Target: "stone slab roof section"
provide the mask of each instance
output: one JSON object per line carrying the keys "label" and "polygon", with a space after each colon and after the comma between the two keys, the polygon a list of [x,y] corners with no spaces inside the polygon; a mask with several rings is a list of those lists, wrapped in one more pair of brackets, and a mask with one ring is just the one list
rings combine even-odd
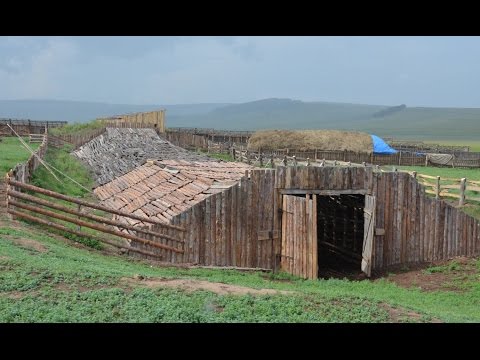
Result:
{"label": "stone slab roof section", "polygon": [[[173,160],[153,161],[151,160],[133,170],[95,189],[94,192],[102,204],[111,208],[124,211],[138,215],[150,217],[163,222],[168,223],[172,217],[181,213],[210,195],[221,191],[236,184],[248,169],[254,169],[250,165],[233,162],[216,162]],[[125,221],[131,225],[148,226],[150,225],[132,219],[117,217],[118,221]]]}
{"label": "stone slab roof section", "polygon": [[162,138],[152,128],[107,128],[105,133],[93,139],[72,153],[81,160],[92,170],[94,178],[98,186],[104,184],[130,171],[143,164],[148,159],[157,159],[161,160],[180,159],[191,161],[207,161],[218,162],[206,156],[194,153],[177,146]]}

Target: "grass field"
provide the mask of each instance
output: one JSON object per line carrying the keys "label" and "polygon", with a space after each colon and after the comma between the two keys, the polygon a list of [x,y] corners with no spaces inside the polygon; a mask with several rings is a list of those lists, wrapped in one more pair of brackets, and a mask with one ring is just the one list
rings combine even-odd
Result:
{"label": "grass field", "polygon": [[[421,291],[414,283],[410,289],[399,287],[386,279],[357,281],[335,279],[314,281],[300,279],[284,274],[247,273],[228,270],[162,268],[138,261],[128,260],[115,256],[106,256],[94,251],[72,246],[33,227],[27,227],[22,224],[13,227],[4,225],[0,227],[0,322],[352,322],[429,321],[480,322],[480,285],[478,281],[480,264],[477,260],[473,266],[473,273],[455,280],[461,291],[450,291],[451,284],[446,283],[445,288],[431,292]],[[146,286],[141,284],[154,280],[165,281],[172,279],[188,279],[256,289],[272,289],[286,291],[291,293],[259,295],[241,294],[221,294],[207,290],[187,291],[183,289],[164,286]],[[431,267],[430,273],[447,273],[459,270],[459,265],[452,265]],[[126,278],[131,279],[140,278],[144,281],[126,282]],[[392,320],[392,311],[402,315]]]}
{"label": "grass field", "polygon": [[97,120],[91,120],[93,121],[82,123],[71,123],[64,126],[58,127],[53,128],[50,130],[52,134],[57,136],[60,135],[74,134],[79,135],[90,132],[90,131],[101,128],[104,126],[101,121]]}
{"label": "grass field", "polygon": [[[410,273],[406,267],[402,273],[375,280],[351,281],[346,279],[304,280],[282,273],[242,272],[230,270],[192,269],[160,267],[156,263],[130,259],[94,250],[55,234],[46,232],[43,227],[10,220],[0,213],[0,322],[251,322],[429,322],[433,321],[454,322],[480,322],[480,260],[465,262],[457,260],[419,270],[408,282],[408,287],[398,285],[393,279]],[[85,168],[68,154],[68,148],[47,152],[47,161],[89,187],[91,180]],[[71,195],[89,197],[76,186],[59,184],[39,168],[35,174],[34,181],[38,185]],[[479,170],[476,174],[460,169],[420,168],[415,169],[420,173],[453,177],[466,176],[472,179],[480,178]],[[172,286],[173,280],[188,282],[189,286]],[[435,288],[431,288],[432,279],[438,279]],[[245,294],[245,287],[249,291],[259,294]],[[446,170],[455,171],[446,175]]]}
{"label": "grass field", "polygon": [[[77,159],[71,155],[70,156],[71,147],[66,145],[60,149],[49,147],[45,157],[45,161],[53,166],[88,189],[92,188],[94,182],[87,168]],[[55,173],[60,178],[61,182],[57,181],[48,170],[47,170],[41,165],[33,174],[31,182],[34,185],[70,196],[79,197],[84,197],[90,193],[61,174]]]}
{"label": "grass field", "polygon": [[434,140],[424,140],[425,143],[429,143],[442,145],[453,146],[470,146],[470,151],[473,152],[480,152],[480,141],[476,140],[470,140],[472,141],[464,140],[442,140],[438,141]]}
{"label": "grass field", "polygon": [[[415,171],[419,174],[422,174],[432,176],[440,176],[441,178],[448,178],[457,179],[466,178],[467,180],[480,181],[480,169],[456,168],[420,167],[422,166],[395,166],[398,170],[402,170],[410,172]],[[472,216],[480,220],[480,203],[476,201],[469,201],[468,197],[478,198],[480,194],[475,191],[469,191],[467,185],[467,190],[465,193],[467,197],[466,205],[463,207],[463,211]],[[455,206],[459,203],[457,199],[445,197],[445,200]],[[459,190],[452,189],[448,191],[454,194],[460,194]],[[442,184],[454,184],[453,182],[441,180],[441,189]],[[392,170],[392,166],[383,166],[383,170]],[[429,196],[435,196],[431,194],[426,194]],[[429,180],[430,183],[433,183],[433,180]]]}
{"label": "grass field", "polygon": [[[16,137],[2,137],[0,144],[0,171],[3,177],[6,172],[13,168],[19,163],[26,161],[32,154],[21,144],[20,140]],[[28,138],[24,138],[27,144],[35,151],[40,145],[40,143],[29,143]]]}

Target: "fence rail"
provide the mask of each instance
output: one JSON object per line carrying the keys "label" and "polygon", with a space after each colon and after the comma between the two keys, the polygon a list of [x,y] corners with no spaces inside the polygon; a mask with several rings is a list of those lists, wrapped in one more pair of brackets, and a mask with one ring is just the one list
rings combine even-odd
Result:
{"label": "fence rail", "polygon": [[[7,195],[7,212],[13,216],[29,220],[60,230],[84,237],[88,237],[124,250],[159,258],[163,257],[157,253],[138,248],[137,244],[142,244],[165,251],[183,253],[183,249],[164,244],[168,241],[183,244],[183,238],[184,228],[177,226],[163,223],[159,221],[118,210],[114,210],[103,206],[68,196],[18,181],[13,179],[13,172],[9,172],[6,177]],[[157,232],[149,229],[131,225],[124,221],[97,215],[91,213],[94,209],[102,211],[111,217],[115,215],[155,225]],[[121,238],[123,242],[95,234],[81,231],[81,227],[89,228],[101,233],[115,236]],[[43,195],[43,197],[23,193],[19,190],[27,191]],[[67,201],[68,206],[61,205],[58,201],[52,201],[52,199]],[[78,226],[76,228],[68,227],[65,223]],[[171,235],[173,230],[176,236]],[[168,231],[169,235],[163,232]]]}
{"label": "fence rail", "polygon": [[465,178],[458,179],[452,178],[442,178],[439,176],[433,176],[421,174],[417,174],[416,172],[407,172],[411,175],[422,185],[426,188],[425,192],[431,194],[435,195],[436,199],[447,198],[451,198],[458,199],[458,206],[463,206],[469,201],[480,202],[480,182],[468,180]]}

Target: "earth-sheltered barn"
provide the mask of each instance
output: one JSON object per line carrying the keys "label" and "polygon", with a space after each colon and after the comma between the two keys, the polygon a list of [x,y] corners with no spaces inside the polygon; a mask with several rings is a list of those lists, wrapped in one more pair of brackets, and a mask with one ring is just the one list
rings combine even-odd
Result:
{"label": "earth-sheltered barn", "polygon": [[262,130],[256,132],[250,137],[248,145],[248,150],[272,150],[286,148],[300,150],[310,150],[315,149],[319,150],[340,151],[348,151],[379,154],[392,154],[397,152],[392,148],[382,139],[375,135],[370,135],[364,132],[332,130]]}

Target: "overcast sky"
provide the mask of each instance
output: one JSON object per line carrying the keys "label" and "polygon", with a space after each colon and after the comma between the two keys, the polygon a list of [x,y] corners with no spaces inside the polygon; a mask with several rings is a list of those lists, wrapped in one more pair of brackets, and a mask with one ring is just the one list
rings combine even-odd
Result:
{"label": "overcast sky", "polygon": [[236,103],[275,97],[307,101],[324,101],[390,105],[457,107],[480,107],[480,37],[283,37],[0,37],[0,99],[47,99],[91,101],[132,104],[169,104],[220,102]]}

